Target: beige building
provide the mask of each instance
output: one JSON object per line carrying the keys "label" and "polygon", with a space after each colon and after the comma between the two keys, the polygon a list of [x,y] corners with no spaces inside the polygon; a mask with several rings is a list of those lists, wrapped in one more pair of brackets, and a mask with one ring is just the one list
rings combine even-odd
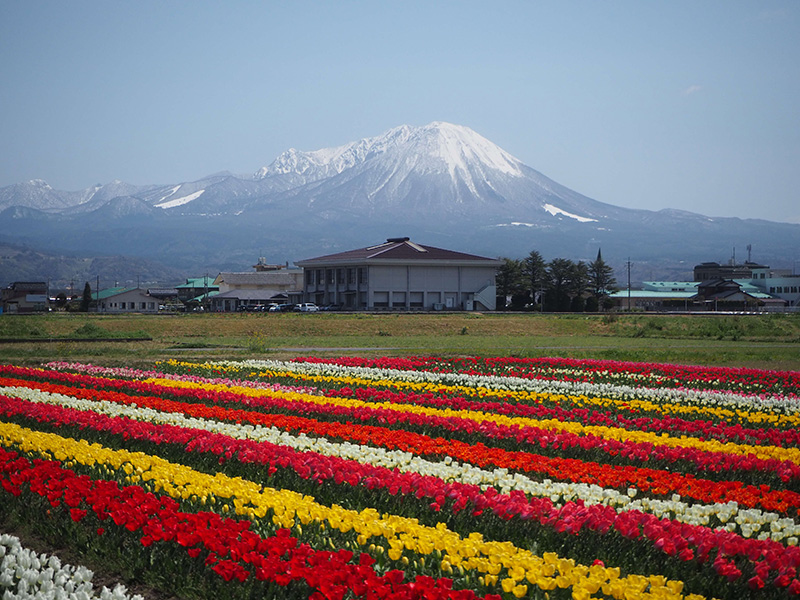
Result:
{"label": "beige building", "polygon": [[156,297],[150,295],[148,290],[137,288],[125,288],[117,287],[103,290],[96,294],[93,294],[93,298],[97,303],[97,311],[104,313],[158,313],[160,300]]}
{"label": "beige building", "polygon": [[494,310],[496,305],[495,274],[501,262],[497,260],[418,244],[407,238],[390,238],[385,242],[368,247],[295,262],[304,271],[303,300],[321,305],[337,305],[346,310]]}
{"label": "beige building", "polygon": [[303,272],[298,269],[286,269],[281,266],[270,270],[259,270],[251,272],[222,272],[213,280],[213,285],[218,287],[219,292],[210,298],[212,311],[225,312],[241,310],[249,307],[268,304],[272,302],[300,302],[302,291]]}

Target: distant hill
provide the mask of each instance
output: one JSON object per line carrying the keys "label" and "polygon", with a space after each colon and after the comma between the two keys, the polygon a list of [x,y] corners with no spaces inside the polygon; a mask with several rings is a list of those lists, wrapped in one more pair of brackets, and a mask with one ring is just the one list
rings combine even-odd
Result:
{"label": "distant hill", "polygon": [[110,287],[114,285],[152,287],[180,282],[185,276],[181,270],[150,260],[119,256],[90,258],[50,254],[15,245],[0,244],[0,264],[2,264],[0,287],[4,287],[15,281],[42,281],[51,283],[51,289],[65,290],[72,286],[78,294],[82,292],[84,284],[89,282],[93,290],[99,277],[101,287]]}

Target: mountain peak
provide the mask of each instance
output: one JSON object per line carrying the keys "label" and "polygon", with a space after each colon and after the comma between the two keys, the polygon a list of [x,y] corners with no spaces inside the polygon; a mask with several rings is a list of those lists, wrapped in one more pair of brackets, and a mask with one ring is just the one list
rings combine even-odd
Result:
{"label": "mountain peak", "polygon": [[391,129],[376,137],[366,138],[340,146],[307,152],[290,149],[284,152],[269,165],[259,170],[253,177],[258,180],[273,176],[288,175],[299,176],[307,183],[332,176],[386,154],[395,154],[404,161],[429,162],[429,169],[445,171],[454,179],[458,170],[463,174],[470,171],[470,165],[478,164],[480,169],[494,170],[513,176],[521,176],[521,162],[470,128],[441,121],[435,121],[419,128],[403,125]]}
{"label": "mountain peak", "polygon": [[27,184],[33,187],[46,189],[47,190],[51,190],[52,188],[45,180],[41,179],[32,179],[27,182]]}
{"label": "mountain peak", "polygon": [[[468,127],[440,121],[436,121],[417,129],[418,134],[421,140],[425,140],[425,145],[430,154],[444,161],[451,175],[457,170],[467,173],[470,165],[475,163],[513,176],[521,176],[520,161]],[[424,149],[418,147],[419,152]]]}

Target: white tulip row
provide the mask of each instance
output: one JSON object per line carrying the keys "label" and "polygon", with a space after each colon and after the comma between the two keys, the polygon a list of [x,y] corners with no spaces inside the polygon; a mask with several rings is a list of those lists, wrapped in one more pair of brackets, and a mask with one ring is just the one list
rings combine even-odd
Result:
{"label": "white tulip row", "polygon": [[33,402],[49,404],[114,416],[120,416],[146,422],[198,429],[239,439],[248,439],[355,461],[366,464],[436,477],[445,481],[476,485],[484,489],[491,486],[504,494],[516,489],[533,497],[548,497],[557,504],[580,499],[586,503],[612,506],[617,511],[638,510],[689,524],[707,526],[716,518],[726,530],[748,537],[768,538],[795,546],[800,535],[800,524],[790,518],[781,518],[779,514],[755,509],[740,508],[736,502],[707,504],[684,502],[677,493],[669,499],[640,497],[634,488],[622,492],[592,484],[557,482],[546,479],[540,482],[520,473],[511,473],[505,467],[492,470],[483,469],[445,457],[444,461],[430,461],[409,453],[343,442],[337,443],[321,437],[310,437],[303,434],[294,435],[276,428],[221,422],[104,401],[98,402],[21,387],[0,387],[0,394]]}
{"label": "white tulip row", "polygon": [[62,564],[57,556],[36,553],[24,547],[17,537],[3,533],[0,537],[0,589],[3,599],[36,600],[89,600],[97,598],[101,600],[144,600],[140,595],[128,596],[126,587],[119,583],[110,591],[104,586],[98,595],[92,585],[93,572],[85,567]]}
{"label": "white tulip row", "polygon": [[568,381],[541,380],[513,377],[403,370],[345,366],[332,364],[273,361],[247,360],[243,361],[223,361],[209,364],[225,367],[234,367],[254,369],[269,369],[315,375],[338,377],[355,377],[371,380],[391,380],[454,386],[477,387],[507,391],[518,391],[608,398],[622,400],[648,400],[654,402],[670,402],[717,406],[726,408],[771,411],[788,414],[800,414],[800,398],[793,396],[740,394],[733,392],[717,392],[671,388],[646,388],[612,384]]}

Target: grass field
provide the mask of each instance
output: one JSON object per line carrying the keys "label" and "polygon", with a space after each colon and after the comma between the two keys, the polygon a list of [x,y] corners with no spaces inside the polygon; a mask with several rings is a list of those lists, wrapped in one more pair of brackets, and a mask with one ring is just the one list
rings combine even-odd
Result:
{"label": "grass field", "polygon": [[[450,313],[434,314],[198,314],[176,315],[64,315],[0,316],[0,361],[33,363],[59,358],[118,364],[131,364],[169,357],[223,357],[238,358],[266,356],[278,358],[323,353],[370,355],[403,355],[416,354],[516,356],[525,357],[552,356],[764,368],[780,370],[800,370],[800,315],[570,315]],[[141,341],[117,341],[136,337]]]}

